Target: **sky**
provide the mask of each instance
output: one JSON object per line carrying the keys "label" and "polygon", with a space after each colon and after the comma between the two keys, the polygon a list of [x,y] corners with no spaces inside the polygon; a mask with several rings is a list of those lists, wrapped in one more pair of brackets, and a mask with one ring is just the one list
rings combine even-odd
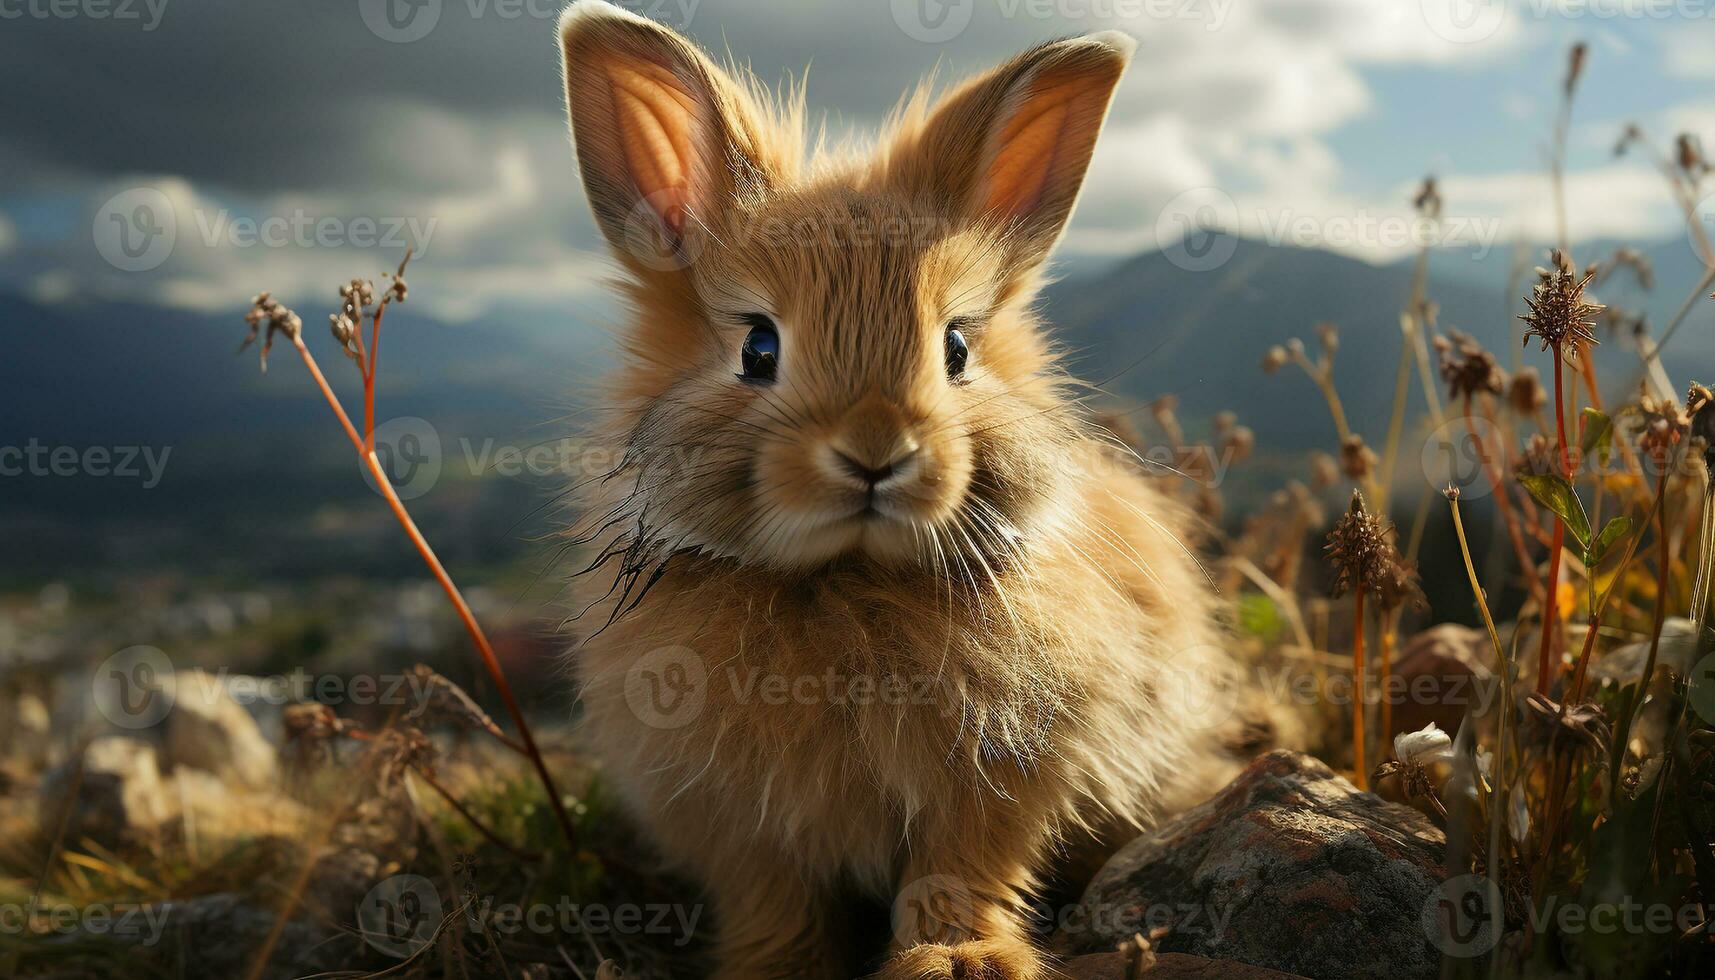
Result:
{"label": "sky", "polygon": [[[316,298],[355,274],[378,275],[415,243],[413,299],[453,322],[509,309],[548,309],[592,301],[609,266],[580,189],[566,132],[551,0],[0,0],[0,287],[48,304],[110,298],[202,310],[240,308],[257,289]],[[1425,173],[1439,176],[1447,215],[1440,247],[1476,254],[1554,235],[1544,166],[1569,44],[1590,46],[1568,140],[1569,233],[1575,239],[1685,240],[1687,225],[1645,156],[1612,154],[1620,129],[1634,120],[1662,147],[1681,129],[1703,133],[1715,150],[1715,0],[626,0],[627,8],[669,24],[772,81],[806,76],[812,117],[837,135],[871,135],[899,96],[932,70],[945,80],[985,68],[1038,40],[1117,27],[1141,43],[1117,97],[1062,253],[1072,261],[1154,249],[1209,221],[1250,236],[1392,262],[1416,247],[1410,200]],[[1715,228],[1715,198],[1700,213]]]}

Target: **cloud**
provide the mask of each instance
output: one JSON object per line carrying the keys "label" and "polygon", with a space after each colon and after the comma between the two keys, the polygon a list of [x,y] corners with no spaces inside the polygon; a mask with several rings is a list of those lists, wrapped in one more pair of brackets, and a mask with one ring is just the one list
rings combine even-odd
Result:
{"label": "cloud", "polygon": [[1712,40],[1707,31],[1672,31],[1664,35],[1662,42],[1665,66],[1670,74],[1682,78],[1703,80],[1715,78],[1715,59],[1710,56]]}

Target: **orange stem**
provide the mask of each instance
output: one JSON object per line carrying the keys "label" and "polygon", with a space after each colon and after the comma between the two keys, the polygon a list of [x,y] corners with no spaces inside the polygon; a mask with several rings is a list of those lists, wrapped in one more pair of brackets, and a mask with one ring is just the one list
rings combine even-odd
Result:
{"label": "orange stem", "polygon": [[[1543,622],[1540,639],[1537,692],[1546,695],[1550,686],[1552,638],[1558,619],[1558,583],[1565,532],[1564,521],[1557,514],[1550,550]],[[1563,364],[1562,353],[1558,345],[1554,349],[1554,376],[1555,414],[1561,475],[1570,480],[1571,470],[1568,453],[1564,415]]]}
{"label": "orange stem", "polygon": [[520,738],[546,792],[553,811],[571,848],[576,852],[577,844],[575,831],[529,726],[513,694],[502,667],[485,633],[456,585],[402,503],[373,450],[368,449],[300,336],[293,336],[292,340],[310,373],[366,466],[397,520],[444,591],[478,650],[500,697],[518,729]]}

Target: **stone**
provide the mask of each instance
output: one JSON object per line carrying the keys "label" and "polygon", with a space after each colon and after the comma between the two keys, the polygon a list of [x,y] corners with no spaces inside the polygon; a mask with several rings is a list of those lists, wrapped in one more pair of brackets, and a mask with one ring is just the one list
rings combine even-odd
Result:
{"label": "stone", "polygon": [[1360,791],[1313,757],[1277,750],[1254,761],[1219,794],[1123,847],[1090,882],[1078,907],[1062,923],[1055,945],[1069,954],[1112,952],[1122,940],[1166,926],[1152,945],[1159,954],[1188,954],[1317,978],[1371,977],[1432,978],[1439,972],[1440,953],[1422,922],[1443,878],[1444,833],[1419,812]]}
{"label": "stone", "polygon": [[[1486,705],[1486,692],[1480,688],[1494,676],[1492,645],[1486,632],[1456,624],[1440,624],[1411,636],[1393,660],[1391,678],[1387,678],[1380,695],[1392,699],[1392,732],[1379,732],[1385,745],[1399,732],[1419,731],[1432,722],[1448,733],[1458,733],[1468,710],[1475,714]],[[1371,717],[1380,718],[1379,710]]]}
{"label": "stone", "polygon": [[252,715],[231,696],[223,679],[198,669],[175,674],[175,700],[165,720],[166,757],[173,766],[199,769],[252,788],[266,788],[277,784],[279,766],[276,750],[262,734]]}
{"label": "stone", "polygon": [[174,815],[174,809],[161,776],[155,749],[150,744],[130,737],[113,735],[96,738],[84,750],[80,767],[76,759],[53,770],[42,782],[39,803],[39,825],[51,836],[64,820],[67,840],[89,837],[107,845],[152,832]]}

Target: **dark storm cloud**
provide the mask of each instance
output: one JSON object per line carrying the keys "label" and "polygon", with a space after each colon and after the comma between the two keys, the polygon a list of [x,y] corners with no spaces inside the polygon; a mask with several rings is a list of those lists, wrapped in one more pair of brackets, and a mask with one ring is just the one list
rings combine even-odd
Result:
{"label": "dark storm cloud", "polygon": [[[562,110],[553,21],[563,5],[555,0],[159,0],[159,22],[51,14],[90,9],[83,4],[132,5],[146,16],[145,0],[0,0],[10,15],[0,25],[0,129],[11,149],[14,190],[111,175],[172,174],[238,193],[470,188],[490,179],[491,173],[467,165],[482,147],[448,148],[447,141],[474,138],[405,114],[413,103],[482,125],[504,125],[509,118],[558,119]],[[940,63],[954,70],[993,60],[1031,40],[1061,32],[1054,23],[1026,17],[1007,21],[981,2],[969,30],[945,46],[914,41],[901,31],[888,0],[797,0],[788,4],[744,0],[630,0],[625,5],[680,27],[713,52],[731,49],[771,83],[812,64],[811,102],[836,125],[874,122],[911,82]],[[363,3],[390,3],[401,22],[437,12],[433,28],[420,39],[394,44],[366,26]]]}

